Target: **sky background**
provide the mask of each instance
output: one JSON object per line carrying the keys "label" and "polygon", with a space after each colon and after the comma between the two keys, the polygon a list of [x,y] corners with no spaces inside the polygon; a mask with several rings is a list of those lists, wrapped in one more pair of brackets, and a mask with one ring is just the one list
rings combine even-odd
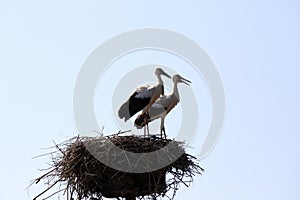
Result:
{"label": "sky background", "polygon": [[175,199],[191,199],[196,197],[200,199],[224,200],[276,200],[286,199],[295,200],[300,198],[300,158],[300,127],[300,96],[299,92],[300,78],[300,38],[299,16],[300,4],[297,0],[207,1],[160,1],[156,0],[148,1],[59,1],[55,0],[35,1],[0,0],[0,89],[1,93],[0,106],[0,131],[2,138],[0,147],[1,157],[0,183],[1,199],[31,199],[45,186],[41,185],[31,187],[28,193],[25,189],[31,180],[42,173],[36,169],[46,167],[49,158],[30,159],[35,156],[48,151],[40,148],[51,146],[53,140],[59,142],[77,134],[73,117],[73,94],[76,78],[82,64],[96,47],[111,37],[126,31],[140,28],[153,27],[173,30],[183,34],[197,42],[208,54],[215,64],[222,78],[226,95],[226,120],[221,138],[212,153],[200,163],[207,171],[202,177],[197,177],[190,188],[181,187]]}

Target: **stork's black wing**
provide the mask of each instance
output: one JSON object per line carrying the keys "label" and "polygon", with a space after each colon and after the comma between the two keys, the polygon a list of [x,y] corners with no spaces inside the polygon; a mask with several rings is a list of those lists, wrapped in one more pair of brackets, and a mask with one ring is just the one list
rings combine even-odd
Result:
{"label": "stork's black wing", "polygon": [[138,112],[145,108],[150,102],[151,98],[152,97],[143,97],[145,98],[137,97],[138,93],[139,94],[138,92],[134,92],[130,97],[120,108],[118,112],[118,114],[121,119],[124,118],[125,122]]}

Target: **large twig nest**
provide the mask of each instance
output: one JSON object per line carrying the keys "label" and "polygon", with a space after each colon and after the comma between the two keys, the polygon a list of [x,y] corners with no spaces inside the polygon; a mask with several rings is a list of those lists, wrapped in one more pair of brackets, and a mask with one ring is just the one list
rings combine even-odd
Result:
{"label": "large twig nest", "polygon": [[[183,143],[168,139],[163,139],[156,137],[147,138],[135,136],[121,136],[117,135],[102,137],[75,137],[55,147],[59,150],[52,155],[52,162],[51,166],[44,175],[34,180],[37,184],[42,179],[48,184],[48,188],[34,198],[37,199],[44,195],[55,185],[59,184],[64,187],[60,190],[56,191],[49,196],[62,192],[67,195],[67,199],[102,199],[103,197],[112,198],[120,198],[133,199],[136,197],[150,199],[155,199],[160,196],[165,196],[169,190],[173,193],[170,199],[173,199],[180,182],[188,186],[193,179],[193,175],[200,174],[204,171],[196,162],[196,158],[184,152]],[[174,154],[181,152],[181,156],[177,158],[171,163],[161,168],[154,171],[139,173],[124,172],[124,170],[119,170],[110,167],[103,163],[103,159],[110,163],[116,163],[117,166],[124,166],[131,169],[135,166],[131,162],[127,157],[116,152],[111,148],[111,144],[129,152],[140,153],[146,153],[153,152],[168,145],[167,151],[164,158],[174,158]],[[159,155],[151,160],[151,163],[158,165],[162,160]],[[147,166],[147,164],[135,162],[141,166]],[[140,158],[138,162],[147,162]],[[101,157],[101,163],[97,158]]]}

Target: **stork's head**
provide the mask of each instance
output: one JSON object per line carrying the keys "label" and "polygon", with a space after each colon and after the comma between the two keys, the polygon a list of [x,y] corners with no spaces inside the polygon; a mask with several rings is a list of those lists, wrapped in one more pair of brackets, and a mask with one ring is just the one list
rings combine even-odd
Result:
{"label": "stork's head", "polygon": [[175,84],[180,83],[185,83],[186,85],[190,85],[191,81],[188,80],[182,77],[178,74],[174,75],[172,79]]}
{"label": "stork's head", "polygon": [[155,74],[158,76],[163,75],[169,78],[171,78],[171,76],[164,71],[162,70],[164,69],[158,68],[155,69]]}

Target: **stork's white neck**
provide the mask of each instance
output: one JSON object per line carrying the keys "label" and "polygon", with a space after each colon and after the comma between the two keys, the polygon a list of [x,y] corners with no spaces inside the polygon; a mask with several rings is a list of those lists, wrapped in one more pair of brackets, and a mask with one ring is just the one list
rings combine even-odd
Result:
{"label": "stork's white neck", "polygon": [[177,87],[178,83],[177,81],[172,84],[174,84],[173,87],[173,94],[172,94],[177,100],[179,103],[180,99],[178,89],[178,85]]}
{"label": "stork's white neck", "polygon": [[158,82],[159,85],[163,85],[163,82],[160,74],[155,75],[157,76]]}

